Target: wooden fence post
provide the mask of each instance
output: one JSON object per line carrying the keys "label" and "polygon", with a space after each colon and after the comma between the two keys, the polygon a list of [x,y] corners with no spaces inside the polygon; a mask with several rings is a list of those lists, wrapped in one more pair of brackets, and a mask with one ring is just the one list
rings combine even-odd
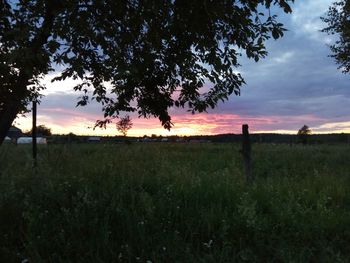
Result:
{"label": "wooden fence post", "polygon": [[244,163],[244,167],[246,178],[247,183],[249,184],[253,182],[254,180],[253,174],[252,174],[251,155],[251,145],[249,133],[249,127],[247,124],[243,124],[245,125],[242,125],[242,131],[243,139],[242,148],[242,152]]}

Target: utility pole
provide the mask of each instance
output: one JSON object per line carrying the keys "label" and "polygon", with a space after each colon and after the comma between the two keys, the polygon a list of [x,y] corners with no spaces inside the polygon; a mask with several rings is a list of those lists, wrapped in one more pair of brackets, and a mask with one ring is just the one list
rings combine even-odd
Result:
{"label": "utility pole", "polygon": [[249,126],[247,124],[243,124],[245,125],[242,125],[242,150],[241,152],[243,156],[244,166],[245,173],[246,177],[246,181],[249,185],[250,184],[254,181],[254,179],[252,172],[251,155],[251,143],[249,133],[249,129],[248,131]]}
{"label": "utility pole", "polygon": [[33,165],[34,170],[37,166],[37,101],[35,98],[32,103],[32,149]]}

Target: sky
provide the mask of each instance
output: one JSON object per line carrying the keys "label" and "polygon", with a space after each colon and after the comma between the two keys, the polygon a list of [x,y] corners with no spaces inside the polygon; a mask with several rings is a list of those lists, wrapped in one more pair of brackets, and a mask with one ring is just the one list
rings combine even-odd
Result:
{"label": "sky", "polygon": [[[257,63],[243,58],[241,62],[242,66],[237,69],[244,77],[246,84],[241,89],[241,96],[231,95],[228,101],[224,103],[219,103],[217,108],[204,113],[194,115],[183,110],[175,109],[170,110],[174,127],[169,131],[165,130],[161,125],[158,119],[145,119],[132,115],[133,127],[128,133],[129,136],[139,136],[155,134],[164,136],[171,135],[207,135],[227,133],[240,133],[242,124],[247,123],[253,133],[295,133],[305,124],[309,126],[313,133],[333,133],[350,132],[350,75],[344,75],[338,68],[333,59],[329,57],[330,51],[328,45],[335,40],[319,30],[326,26],[319,18],[327,11],[333,0],[296,0],[292,7],[293,13],[289,15],[279,13],[279,18],[288,30],[283,38],[276,41],[270,39],[267,43],[268,56]],[[53,73],[45,77],[43,82],[48,86],[41,103],[38,108],[38,125],[45,125],[52,129],[52,133],[65,134],[71,132],[81,135],[119,135],[114,124],[109,125],[107,129],[93,129],[95,121],[104,117],[100,105],[91,103],[84,107],[75,107],[79,94],[73,91],[74,81],[69,80],[51,83],[51,79],[58,73]],[[29,130],[31,126],[31,116],[27,115],[16,118],[15,125],[24,130]]]}

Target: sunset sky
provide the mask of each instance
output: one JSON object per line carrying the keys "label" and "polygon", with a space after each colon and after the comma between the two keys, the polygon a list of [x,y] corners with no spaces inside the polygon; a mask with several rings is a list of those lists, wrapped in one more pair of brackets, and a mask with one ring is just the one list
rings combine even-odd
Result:
{"label": "sunset sky", "polygon": [[[135,115],[131,114],[134,125],[127,135],[138,136],[155,134],[162,135],[186,135],[232,133],[240,133],[240,128],[243,123],[249,124],[251,132],[265,132],[294,133],[305,124],[311,128],[313,133],[344,132],[350,132],[350,75],[343,75],[332,59],[327,56],[331,53],[327,45],[333,40],[319,30],[326,26],[320,19],[333,0],[296,0],[292,15],[280,14],[280,19],[288,30],[283,38],[277,41],[272,40],[267,43],[269,54],[267,58],[257,63],[244,58],[240,61],[243,66],[237,69],[243,76],[247,84],[242,87],[240,97],[232,95],[227,102],[219,104],[215,110],[209,110],[208,113],[192,115],[185,110],[171,109],[172,120],[175,125],[170,132],[162,128],[158,119],[140,119]],[[44,98],[38,108],[38,125],[42,124],[51,128],[54,133],[67,133],[99,135],[118,135],[114,124],[110,125],[107,130],[92,129],[96,120],[103,118],[100,105],[91,103],[84,107],[75,108],[79,93],[73,92],[74,81],[70,80],[52,83],[50,81],[57,72],[46,77],[44,81],[47,87]],[[31,125],[31,116],[17,118],[14,124],[23,130],[29,130]]]}

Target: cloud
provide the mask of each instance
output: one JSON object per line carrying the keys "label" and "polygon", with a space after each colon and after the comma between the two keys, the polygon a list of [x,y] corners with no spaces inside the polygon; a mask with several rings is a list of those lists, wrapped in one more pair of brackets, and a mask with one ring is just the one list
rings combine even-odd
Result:
{"label": "cloud", "polygon": [[344,122],[332,122],[323,124],[313,128],[313,132],[314,131],[318,133],[327,133],[331,130],[333,132],[341,132],[350,133],[350,121],[346,121]]}
{"label": "cloud", "polygon": [[332,0],[304,0],[302,1],[297,1],[293,11],[292,20],[293,25],[295,29],[296,34],[303,34],[305,37],[325,43],[329,43],[331,41],[330,37],[319,31],[325,27],[325,25],[320,18],[322,16],[326,13],[329,7],[334,1]]}
{"label": "cloud", "polygon": [[285,53],[280,55],[281,56],[275,57],[273,58],[272,61],[278,64],[285,63],[289,61],[293,56],[296,53],[292,51],[289,51]]}
{"label": "cloud", "polygon": [[[285,116],[268,114],[258,116],[246,114],[220,113],[211,112],[211,113],[194,114],[179,112],[174,113],[172,120],[175,124],[170,132],[161,127],[159,120],[155,118],[146,119],[140,118],[133,114],[131,115],[134,126],[130,131],[128,135],[137,136],[159,134],[166,136],[173,135],[194,135],[207,134],[230,133],[241,133],[241,124],[248,123],[252,132],[261,132],[283,130],[291,132],[295,131],[305,123],[311,126],[321,126],[326,120],[311,114]],[[38,116],[38,124],[43,124],[49,126],[54,133],[66,133],[73,132],[77,134],[85,135],[89,134],[94,135],[118,135],[114,124],[109,124],[106,130],[100,129],[92,130],[95,120],[102,116],[93,112],[87,107],[72,109],[68,107],[58,107],[53,102],[51,107],[49,102],[39,107]],[[31,122],[30,118],[22,118],[20,121],[20,128],[26,130],[30,129]],[[64,101],[65,101],[72,96],[67,94]]]}
{"label": "cloud", "polygon": [[66,80],[62,81],[58,81],[52,82],[52,80],[56,77],[60,76],[61,72],[55,72],[45,76],[41,81],[41,84],[48,88],[43,91],[43,95],[58,94],[76,93],[75,92],[73,88],[73,87],[79,84],[81,82],[78,80],[74,80],[71,78],[67,78]]}

